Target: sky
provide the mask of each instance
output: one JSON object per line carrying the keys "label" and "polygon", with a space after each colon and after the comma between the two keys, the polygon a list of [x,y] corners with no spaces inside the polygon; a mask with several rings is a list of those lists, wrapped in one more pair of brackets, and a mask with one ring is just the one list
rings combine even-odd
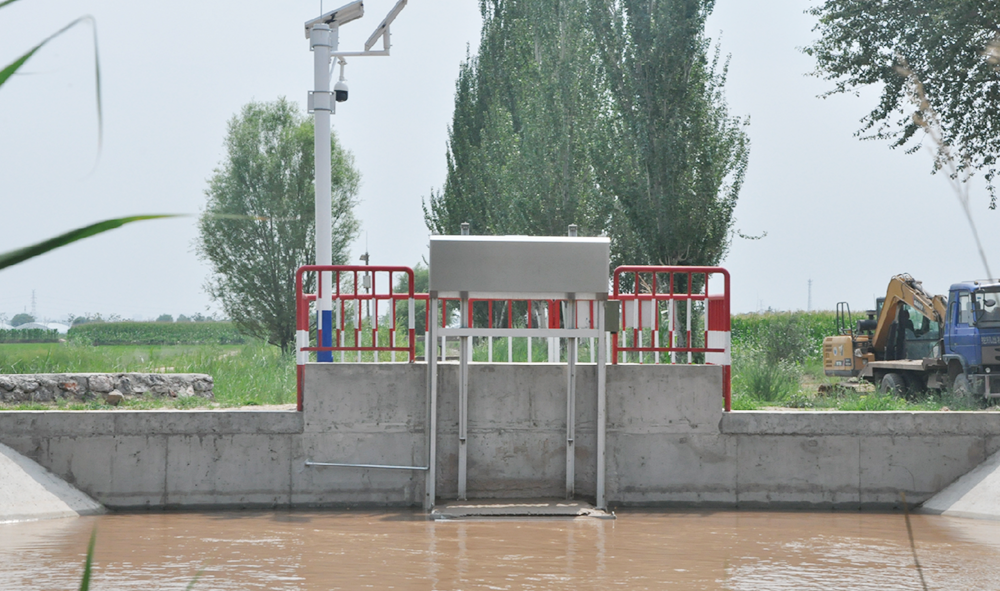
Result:
{"label": "sky", "polygon": [[[92,31],[80,25],[49,43],[0,92],[0,253],[102,219],[140,213],[184,213],[191,217],[139,223],[86,240],[0,272],[0,312],[9,316],[35,308],[38,316],[50,320],[95,313],[147,320],[163,314],[219,313],[203,288],[211,270],[195,254],[196,216],[204,206],[207,181],[223,158],[226,122],[250,100],[269,101],[283,96],[302,105],[312,85],[312,58],[302,24],[320,13],[320,1],[176,1],[167,5],[103,0],[22,0],[0,10],[0,63],[6,64],[78,16],[92,15],[97,23],[103,102],[103,146],[98,150]],[[735,238],[722,265],[732,273],[733,311],[829,309],[846,300],[855,311],[870,308],[893,274],[911,273],[933,293],[945,293],[951,283],[986,276],[961,209],[945,177],[931,174],[931,156],[925,152],[909,155],[882,142],[856,139],[860,118],[876,104],[877,88],[852,96],[817,98],[833,84],[808,75],[814,63],[798,49],[815,39],[805,0],[719,0],[705,30],[730,58],[726,95],[732,114],[750,118],[751,161],[735,214],[735,229],[758,240]],[[475,0],[411,0],[392,27],[392,56],[348,58],[349,101],[339,105],[332,126],[342,145],[351,151],[363,178],[356,212],[363,229],[350,254],[355,261],[368,249],[372,264],[415,265],[426,253],[428,235],[420,203],[445,180],[447,135],[459,65],[478,45],[481,21]],[[993,269],[1000,269],[999,211],[990,211],[982,182],[972,182],[971,207]],[[340,50],[358,50],[395,0],[366,0],[364,18],[342,27]],[[325,11],[342,2],[327,0]]]}

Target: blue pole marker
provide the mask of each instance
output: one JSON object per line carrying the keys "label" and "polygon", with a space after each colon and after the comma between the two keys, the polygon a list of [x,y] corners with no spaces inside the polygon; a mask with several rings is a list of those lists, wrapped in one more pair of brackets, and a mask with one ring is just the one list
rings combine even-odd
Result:
{"label": "blue pole marker", "polygon": [[[322,331],[322,341],[320,344],[321,347],[333,347],[333,338],[332,340],[333,331],[332,310],[322,310],[318,312],[320,316],[319,320]],[[317,362],[333,362],[333,351],[317,351]]]}

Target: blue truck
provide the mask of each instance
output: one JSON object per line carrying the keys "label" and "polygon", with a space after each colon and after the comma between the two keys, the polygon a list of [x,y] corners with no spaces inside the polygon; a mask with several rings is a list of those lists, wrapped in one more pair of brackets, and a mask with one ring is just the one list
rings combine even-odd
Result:
{"label": "blue truck", "polygon": [[893,276],[884,298],[877,299],[876,309],[854,325],[850,318],[850,310],[844,303],[838,304],[837,323],[838,335],[824,338],[824,373],[833,376],[852,376],[871,382],[884,391],[894,391],[901,394],[929,389],[949,389],[957,393],[995,398],[1000,397],[1000,280],[967,281],[951,285],[947,299],[927,293],[920,283],[907,274]]}

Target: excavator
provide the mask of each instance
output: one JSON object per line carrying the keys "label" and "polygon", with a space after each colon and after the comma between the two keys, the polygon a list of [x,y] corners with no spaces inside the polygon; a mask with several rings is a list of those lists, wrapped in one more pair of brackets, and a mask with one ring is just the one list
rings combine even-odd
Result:
{"label": "excavator", "polygon": [[823,344],[824,371],[827,376],[856,377],[874,384],[882,390],[903,394],[919,392],[928,389],[948,389],[966,394],[979,394],[989,398],[1000,397],[1000,281],[992,280],[962,282],[951,286],[948,299],[927,292],[920,281],[907,274],[899,274],[890,279],[885,298],[877,298],[875,310],[867,312],[867,317],[854,324],[849,307],[845,302],[838,303],[836,317],[837,335],[826,337]]}

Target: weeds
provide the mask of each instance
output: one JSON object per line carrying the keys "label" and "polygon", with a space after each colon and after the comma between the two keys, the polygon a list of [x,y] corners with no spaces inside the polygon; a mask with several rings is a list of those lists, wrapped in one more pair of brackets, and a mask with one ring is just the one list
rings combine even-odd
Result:
{"label": "weeds", "polygon": [[800,389],[800,371],[797,365],[787,360],[771,361],[766,351],[751,350],[737,356],[734,362],[732,387],[735,392],[754,398],[759,402],[775,403],[788,399]]}

